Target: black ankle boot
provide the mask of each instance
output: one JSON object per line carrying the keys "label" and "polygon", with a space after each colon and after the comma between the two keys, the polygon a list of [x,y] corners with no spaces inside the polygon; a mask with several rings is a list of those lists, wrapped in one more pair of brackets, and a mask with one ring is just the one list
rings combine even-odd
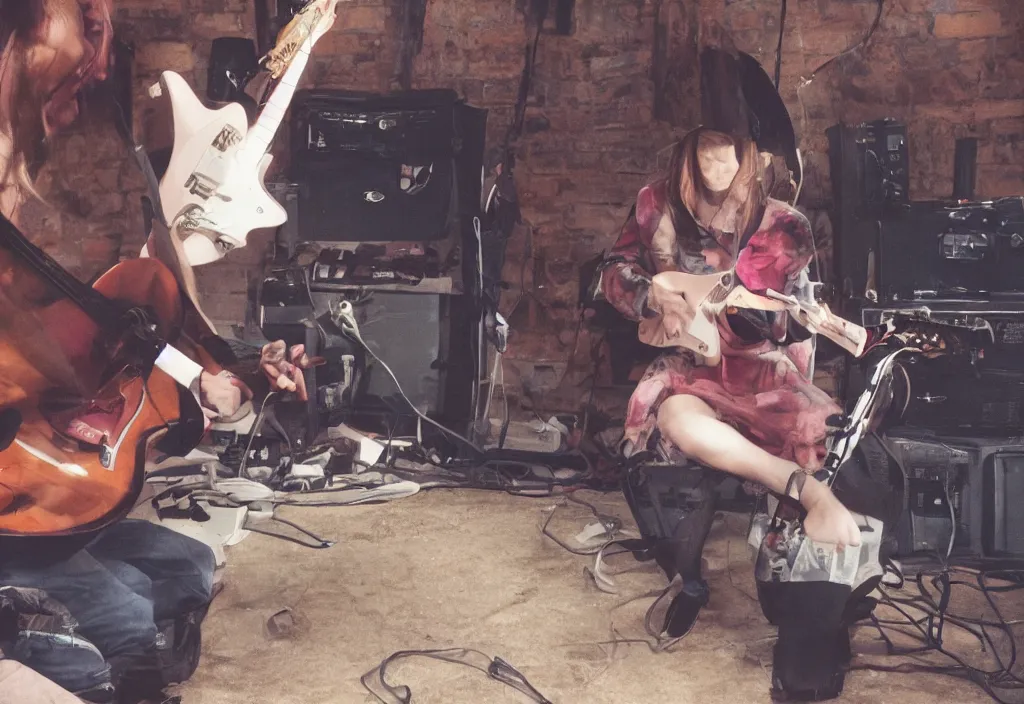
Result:
{"label": "black ankle boot", "polygon": [[681,590],[672,601],[667,611],[663,627],[662,634],[672,638],[679,638],[688,634],[695,624],[701,610],[709,601],[710,590],[706,582],[702,579],[684,581]]}
{"label": "black ankle boot", "polygon": [[722,475],[697,464],[687,468],[669,467],[638,467],[631,470],[624,486],[627,500],[648,549],[633,554],[639,559],[656,559],[670,583],[677,579],[682,580],[682,587],[669,605],[661,630],[662,634],[672,638],[682,637],[692,629],[702,608],[708,603],[709,589],[702,577],[702,552],[715,515],[715,488]]}

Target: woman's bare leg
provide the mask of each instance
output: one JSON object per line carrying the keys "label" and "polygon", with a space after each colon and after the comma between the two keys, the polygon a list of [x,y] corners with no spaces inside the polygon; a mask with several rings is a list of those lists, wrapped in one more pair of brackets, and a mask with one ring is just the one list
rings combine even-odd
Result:
{"label": "woman's bare leg", "polygon": [[[732,427],[720,421],[712,408],[701,399],[688,395],[675,395],[665,400],[659,408],[658,424],[662,434],[685,454],[709,466],[736,476],[759,483],[778,494],[784,493],[791,475],[800,468],[797,464],[774,456],[754,444]],[[859,529],[849,512],[834,496],[828,487],[809,476],[798,498],[808,513],[804,525],[807,535],[816,541],[840,545],[860,545]]]}

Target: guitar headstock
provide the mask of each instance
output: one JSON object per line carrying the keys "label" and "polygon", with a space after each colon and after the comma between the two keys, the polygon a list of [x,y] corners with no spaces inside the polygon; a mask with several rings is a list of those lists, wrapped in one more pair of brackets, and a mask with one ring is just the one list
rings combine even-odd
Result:
{"label": "guitar headstock", "polygon": [[310,0],[279,33],[275,46],[269,51],[264,60],[274,79],[279,77],[303,48],[308,51],[335,25],[337,6],[341,0]]}

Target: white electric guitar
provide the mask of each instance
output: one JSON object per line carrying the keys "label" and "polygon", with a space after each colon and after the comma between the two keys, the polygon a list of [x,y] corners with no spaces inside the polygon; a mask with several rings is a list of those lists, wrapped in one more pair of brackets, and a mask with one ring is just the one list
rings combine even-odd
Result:
{"label": "white electric guitar", "polygon": [[709,275],[699,275],[680,272],[664,272],[654,276],[651,284],[663,301],[675,296],[681,297],[686,304],[666,315],[645,319],[639,323],[638,334],[640,341],[652,346],[685,348],[702,355],[707,365],[714,366],[721,361],[721,342],[717,319],[729,307],[788,313],[799,323],[813,333],[821,334],[855,356],[862,354],[868,335],[863,328],[833,314],[825,304],[784,295],[769,289],[764,295],[755,294],[741,285],[733,270]]}
{"label": "white electric guitar", "polygon": [[[263,180],[272,160],[269,149],[281,125],[314,45],[334,24],[338,0],[311,0],[280,33],[276,46],[263,60],[277,84],[251,129],[244,108],[236,102],[214,111],[206,108],[181,76],[169,71],[162,74],[158,83],[150,91],[152,98],[167,94],[173,113],[174,141],[169,165],[159,184],[164,218],[183,239],[185,255],[191,265],[196,266],[216,261],[232,249],[245,246],[249,234],[255,230],[278,227],[287,220],[286,211],[267,191]],[[150,255],[145,248],[141,256]]]}

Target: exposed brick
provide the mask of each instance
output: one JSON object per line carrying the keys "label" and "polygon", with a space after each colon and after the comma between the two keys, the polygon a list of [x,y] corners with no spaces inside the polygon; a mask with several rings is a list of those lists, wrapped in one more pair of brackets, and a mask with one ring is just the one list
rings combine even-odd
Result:
{"label": "exposed brick", "polygon": [[183,9],[183,0],[118,0],[117,7],[118,11],[132,12],[140,10],[161,12],[161,11],[182,13]]}
{"label": "exposed brick", "polygon": [[610,233],[619,229],[623,220],[623,214],[620,206],[613,206],[582,204],[574,204],[567,210],[565,217],[565,228],[576,230],[589,230],[599,233]]}
{"label": "exposed brick", "polygon": [[995,120],[1013,117],[1024,117],[1024,98],[1012,100],[986,100],[976,101],[974,105],[974,111],[975,119],[980,121]]}
{"label": "exposed brick", "polygon": [[999,12],[989,9],[975,11],[941,14],[935,15],[933,34],[939,38],[964,39],[986,37],[1005,36],[1013,31],[1013,27],[1007,23]]}
{"label": "exposed brick", "polygon": [[200,13],[193,15],[190,19],[193,31],[203,37],[215,37],[233,34],[241,34],[245,29],[243,16],[236,13],[222,13]]}
{"label": "exposed brick", "polygon": [[357,7],[347,6],[340,9],[332,31],[339,32],[374,32],[383,33],[391,13],[390,8],[382,6],[367,6]]}
{"label": "exposed brick", "polygon": [[138,49],[136,55],[136,66],[138,71],[142,73],[153,73],[157,74],[167,70],[181,73],[193,70],[196,65],[196,58],[192,47],[189,43],[156,41],[143,44]]}
{"label": "exposed brick", "polygon": [[986,197],[993,197],[1016,196],[1024,194],[1024,167],[1017,165],[1008,166],[1004,165],[993,166],[985,165],[979,165],[977,186],[978,192]]}
{"label": "exposed brick", "polygon": [[[241,15],[252,11],[253,0],[187,0],[191,10],[201,12],[214,13],[219,12],[232,13]],[[261,2],[265,0],[254,0],[257,2]]]}

